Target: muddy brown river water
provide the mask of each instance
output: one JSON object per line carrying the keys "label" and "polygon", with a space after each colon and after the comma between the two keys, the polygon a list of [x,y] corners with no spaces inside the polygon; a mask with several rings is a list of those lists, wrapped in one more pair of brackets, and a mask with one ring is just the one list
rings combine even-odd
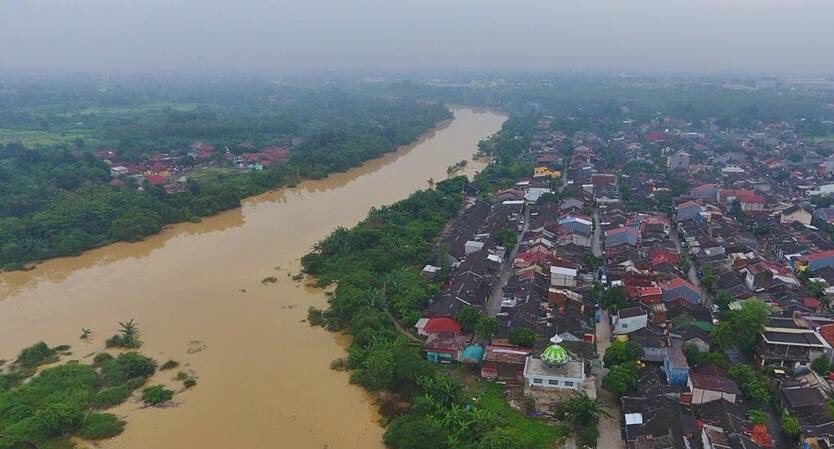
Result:
{"label": "muddy brown river water", "polygon": [[[42,339],[51,345],[71,344],[74,358],[83,358],[103,347],[103,341],[117,330],[117,322],[133,318],[138,322],[144,344],[142,352],[159,360],[175,359],[198,376],[198,386],[175,396],[179,406],[165,409],[143,409],[133,401],[113,410],[129,422],[124,434],[99,445],[105,448],[146,449],[370,449],[383,447],[375,409],[361,389],[349,384],[347,374],[330,370],[329,362],[344,355],[345,338],[305,324],[307,307],[324,305],[325,295],[290,278],[299,271],[299,258],[337,226],[351,226],[363,218],[371,207],[390,204],[427,185],[428,178],[445,179],[447,166],[463,159],[470,161],[464,172],[471,175],[483,165],[471,160],[479,141],[498,131],[506,117],[490,111],[454,108],[454,118],[412,144],[355,169],[245,200],[242,207],[199,222],[176,225],[140,243],[119,243],[84,253],[79,257],[48,260],[32,271],[0,274],[0,359],[13,358],[19,350]],[[176,370],[157,374],[153,381],[172,385]],[[81,327],[94,331],[91,342],[80,343]],[[277,283],[262,285],[261,279],[276,275]]]}

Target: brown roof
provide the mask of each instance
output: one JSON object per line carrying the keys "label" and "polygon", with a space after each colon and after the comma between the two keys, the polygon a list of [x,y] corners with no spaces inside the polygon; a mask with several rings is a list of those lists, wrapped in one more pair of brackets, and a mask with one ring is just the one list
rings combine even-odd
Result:
{"label": "brown roof", "polygon": [[735,382],[727,377],[719,376],[713,376],[695,373],[690,373],[689,376],[691,382],[694,388],[712,391],[717,391],[739,395],[742,394]]}
{"label": "brown roof", "polygon": [[530,349],[516,346],[510,346],[488,345],[486,348],[483,360],[485,362],[490,362],[516,364],[523,365],[525,362],[526,356],[530,354]]}

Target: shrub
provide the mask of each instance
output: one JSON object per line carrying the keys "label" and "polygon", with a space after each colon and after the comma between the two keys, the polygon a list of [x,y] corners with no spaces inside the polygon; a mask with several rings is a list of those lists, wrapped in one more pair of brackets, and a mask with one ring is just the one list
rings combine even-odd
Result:
{"label": "shrub", "polygon": [[343,371],[347,369],[347,360],[343,358],[339,358],[334,360],[330,363],[330,368],[334,370],[341,371]]}
{"label": "shrub", "polygon": [[94,396],[91,402],[91,406],[98,408],[109,408],[120,404],[129,398],[132,393],[144,383],[145,379],[141,378],[136,378],[118,386],[103,389]]}
{"label": "shrub", "polygon": [[51,348],[43,342],[39,342],[21,351],[15,363],[24,368],[33,368],[46,363],[52,362],[57,360],[56,354],[56,350]]}
{"label": "shrub", "polygon": [[159,369],[162,371],[165,370],[173,369],[179,367],[180,363],[174,360],[170,359],[161,365]]}
{"label": "shrub", "polygon": [[102,377],[106,385],[119,385],[124,383],[131,379],[138,378],[147,378],[154,374],[156,367],[156,363],[151,359],[134,352],[126,352],[105,363],[102,368]]}
{"label": "shrub", "polygon": [[91,440],[96,440],[114,437],[123,431],[125,426],[125,422],[117,418],[115,415],[107,413],[90,413],[85,416],[81,427],[78,433],[80,437]]}
{"label": "shrub", "polygon": [[811,364],[811,369],[812,369],[819,374],[823,376],[827,375],[831,369],[831,365],[827,358],[828,357],[821,356],[813,360]]}
{"label": "shrub", "polygon": [[96,355],[93,360],[93,365],[98,367],[103,365],[107,362],[108,362],[114,358],[111,354],[104,352],[103,352],[96,354]]}
{"label": "shrub", "polygon": [[188,374],[182,371],[179,371],[175,377],[175,380],[178,381],[182,381],[189,378]]}
{"label": "shrub", "polygon": [[171,400],[173,397],[174,391],[166,389],[161,385],[156,385],[144,389],[142,393],[142,400],[147,404],[151,406],[156,406]]}
{"label": "shrub", "polygon": [[760,410],[756,409],[752,409],[747,412],[747,416],[749,421],[754,424],[765,424],[767,420],[767,414]]}
{"label": "shrub", "polygon": [[83,419],[83,413],[79,406],[70,402],[59,402],[50,404],[43,408],[37,411],[33,417],[37,431],[47,435],[54,436],[65,434],[76,430],[81,426]]}
{"label": "shrub", "polygon": [[786,413],[781,416],[780,421],[780,427],[783,433],[790,438],[794,438],[798,436],[800,432],[800,426],[798,420],[794,417]]}
{"label": "shrub", "polygon": [[189,389],[195,386],[196,386],[197,382],[196,379],[192,378],[189,378],[185,380],[184,379],[183,384],[186,389]]}

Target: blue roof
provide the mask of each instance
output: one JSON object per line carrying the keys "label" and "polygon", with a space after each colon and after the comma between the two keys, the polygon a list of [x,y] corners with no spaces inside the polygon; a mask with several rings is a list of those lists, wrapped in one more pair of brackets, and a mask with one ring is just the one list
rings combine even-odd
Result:
{"label": "blue roof", "polygon": [[460,357],[460,362],[471,362],[479,364],[482,360],[485,352],[484,348],[479,345],[471,345],[466,347]]}

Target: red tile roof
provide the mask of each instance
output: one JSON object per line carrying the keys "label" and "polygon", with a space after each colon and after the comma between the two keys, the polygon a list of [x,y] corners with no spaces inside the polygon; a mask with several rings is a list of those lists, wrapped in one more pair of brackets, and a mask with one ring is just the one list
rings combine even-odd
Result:
{"label": "red tile roof", "polygon": [[434,333],[449,332],[457,334],[461,332],[460,324],[455,319],[444,317],[436,317],[428,320],[423,330],[428,333]]}

